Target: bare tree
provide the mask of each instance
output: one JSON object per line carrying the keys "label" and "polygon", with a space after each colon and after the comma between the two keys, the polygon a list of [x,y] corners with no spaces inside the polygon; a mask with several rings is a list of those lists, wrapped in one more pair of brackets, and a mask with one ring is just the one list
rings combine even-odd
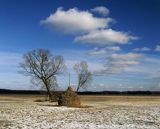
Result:
{"label": "bare tree", "polygon": [[50,101],[51,100],[53,99],[53,95],[52,90],[54,90],[56,87],[57,86],[56,75],[61,73],[64,71],[65,67],[65,65],[64,60],[62,56],[53,56],[50,52],[49,50],[43,49],[37,49],[39,50],[34,50],[29,52],[25,54],[24,53],[23,60],[24,58],[23,63],[20,63],[20,67],[22,68],[21,74],[22,73],[27,76],[31,76],[33,82],[37,82],[38,86],[40,84],[42,84],[43,87],[44,85],[46,89],[49,96]]}
{"label": "bare tree", "polygon": [[78,75],[78,85],[76,91],[78,92],[80,88],[86,88],[90,83],[92,79],[92,75],[90,71],[88,69],[88,65],[86,61],[82,61],[74,65],[74,69]]}

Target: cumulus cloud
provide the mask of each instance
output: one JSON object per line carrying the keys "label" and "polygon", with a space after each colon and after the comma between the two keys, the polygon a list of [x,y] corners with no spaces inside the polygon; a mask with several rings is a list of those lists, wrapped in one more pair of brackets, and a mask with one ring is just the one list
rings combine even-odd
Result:
{"label": "cumulus cloud", "polygon": [[73,8],[66,11],[62,8],[58,8],[55,13],[52,14],[44,20],[43,19],[40,23],[43,25],[47,25],[51,27],[52,27],[52,29],[67,33],[76,33],[89,32],[93,30],[104,28],[107,28],[112,20],[111,18],[101,18],[93,16],[93,14],[88,11],[83,11],[76,9],[78,8]]}
{"label": "cumulus cloud", "polygon": [[77,37],[74,38],[74,42],[87,43],[91,44],[104,45],[122,44],[126,44],[133,40],[139,39],[138,38],[138,37],[130,35],[129,33],[121,31],[119,31],[111,29],[110,24],[111,23],[114,21],[112,18],[108,17],[97,17],[93,15],[93,12],[97,12],[103,14],[103,15],[107,15],[109,12],[109,11],[106,7],[100,6],[93,9],[90,10],[92,11],[84,10],[80,10],[77,8],[72,8],[67,10],[63,10],[63,8],[58,8],[57,10],[44,20],[41,20],[41,25],[45,25],[56,31],[63,32],[61,33],[68,34],[73,34]]}
{"label": "cumulus cloud", "polygon": [[95,12],[102,15],[102,16],[106,16],[110,13],[109,9],[103,6],[99,6],[93,9],[90,10],[93,12]]}
{"label": "cumulus cloud", "polygon": [[85,35],[79,36],[78,36],[73,40],[76,42],[88,43],[93,44],[106,45],[121,44],[126,44],[132,40],[137,40],[138,38],[139,37],[132,36],[124,32],[112,30],[113,29],[101,29],[103,30],[98,30],[92,31],[89,33]]}
{"label": "cumulus cloud", "polygon": [[160,45],[157,45],[155,49],[155,51],[160,51]]}
{"label": "cumulus cloud", "polygon": [[138,51],[136,52],[141,51],[143,51],[141,52],[146,51],[151,51],[151,49],[147,47],[142,47],[144,48],[136,48],[132,50],[134,51]]}
{"label": "cumulus cloud", "polygon": [[140,54],[132,53],[128,53],[126,54],[113,54],[107,58],[107,63],[105,65],[105,69],[101,70],[102,71],[98,71],[95,73],[102,74],[109,74],[120,73],[124,71],[125,71],[125,69],[131,66],[133,66],[139,64],[139,59],[143,56]]}
{"label": "cumulus cloud", "polygon": [[99,48],[94,48],[94,49],[89,51],[88,54],[91,55],[95,56],[96,55],[105,55],[105,54],[117,51],[120,51],[122,49],[118,46],[109,46],[111,47]]}

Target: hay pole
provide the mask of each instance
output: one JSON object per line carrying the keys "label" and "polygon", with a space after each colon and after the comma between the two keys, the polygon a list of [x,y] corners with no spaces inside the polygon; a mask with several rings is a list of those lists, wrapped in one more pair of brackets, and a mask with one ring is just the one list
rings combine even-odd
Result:
{"label": "hay pole", "polygon": [[70,71],[69,73],[69,87],[70,85]]}

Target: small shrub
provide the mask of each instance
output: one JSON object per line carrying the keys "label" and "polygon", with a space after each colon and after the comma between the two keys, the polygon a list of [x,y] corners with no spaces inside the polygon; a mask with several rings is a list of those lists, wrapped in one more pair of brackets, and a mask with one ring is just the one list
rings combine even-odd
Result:
{"label": "small shrub", "polygon": [[46,100],[42,100],[38,99],[33,102],[44,102]]}

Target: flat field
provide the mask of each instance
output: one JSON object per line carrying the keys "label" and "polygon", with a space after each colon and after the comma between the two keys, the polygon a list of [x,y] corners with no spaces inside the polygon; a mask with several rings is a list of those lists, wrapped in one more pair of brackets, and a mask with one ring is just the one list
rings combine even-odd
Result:
{"label": "flat field", "polygon": [[76,108],[58,107],[55,103],[43,102],[34,102],[35,100],[44,98],[43,96],[27,95],[0,95],[0,129],[160,129],[160,96],[81,96],[82,104],[85,108]]}

